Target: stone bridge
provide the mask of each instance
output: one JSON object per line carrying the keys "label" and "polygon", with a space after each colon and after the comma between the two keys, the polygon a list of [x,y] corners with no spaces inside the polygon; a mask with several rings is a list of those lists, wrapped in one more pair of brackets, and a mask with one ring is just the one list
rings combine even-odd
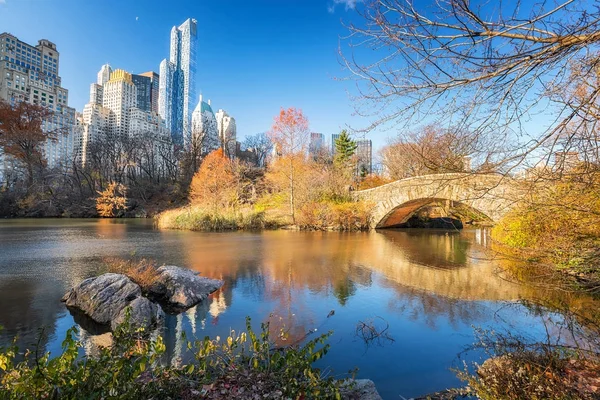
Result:
{"label": "stone bridge", "polygon": [[445,202],[452,206],[456,203],[468,206],[491,223],[498,221],[504,214],[510,210],[518,197],[516,186],[514,180],[508,177],[497,174],[451,173],[443,174],[427,175],[403,179],[371,189],[353,192],[355,199],[369,202],[374,205],[373,214],[373,228],[379,228],[392,227],[404,223],[420,209],[433,203]]}

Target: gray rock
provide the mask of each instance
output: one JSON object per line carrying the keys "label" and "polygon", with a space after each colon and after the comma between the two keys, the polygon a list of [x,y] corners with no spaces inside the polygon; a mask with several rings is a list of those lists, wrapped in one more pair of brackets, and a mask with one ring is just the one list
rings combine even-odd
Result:
{"label": "gray rock", "polygon": [[353,380],[349,380],[344,386],[341,390],[342,398],[346,400],[382,400],[375,386],[374,382],[368,379],[357,379]]}
{"label": "gray rock", "polygon": [[75,309],[99,324],[109,326],[113,331],[118,324],[124,321],[127,307],[131,307],[131,316],[130,323],[136,327],[150,328],[158,323],[164,315],[160,307],[143,297],[140,287],[123,274],[108,273],[92,278],[86,279],[63,296],[62,300],[70,308]]}
{"label": "gray rock", "polygon": [[214,292],[223,285],[223,281],[206,278],[199,276],[191,270],[174,266],[162,266],[157,269],[159,274],[154,284],[152,284],[148,290],[148,297],[161,303],[165,309],[170,311],[179,312],[187,309],[206,299],[210,293]]}

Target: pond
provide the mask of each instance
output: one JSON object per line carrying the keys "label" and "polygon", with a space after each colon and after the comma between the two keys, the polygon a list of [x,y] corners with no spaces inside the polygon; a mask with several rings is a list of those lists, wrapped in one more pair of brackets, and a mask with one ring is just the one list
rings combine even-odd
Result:
{"label": "pond", "polygon": [[[21,348],[34,348],[43,329],[40,347],[56,355],[65,332],[76,323],[60,299],[67,290],[84,279],[106,271],[106,259],[110,257],[141,257],[155,259],[158,263],[187,267],[208,277],[223,279],[226,284],[206,301],[178,316],[169,316],[161,333],[167,342],[169,359],[186,358],[181,332],[189,339],[227,335],[231,329],[244,330],[246,316],[250,316],[257,330],[260,323],[269,320],[275,329],[283,328],[289,332],[291,341],[302,338],[316,328],[318,334],[332,330],[331,350],[318,364],[335,376],[343,377],[351,369],[358,367],[358,378],[371,378],[384,398],[414,397],[461,384],[450,368],[461,368],[464,360],[483,361],[484,354],[477,351],[463,353],[476,339],[473,327],[523,333],[532,337],[543,337],[549,316],[519,304],[518,299],[534,299],[540,294],[534,289],[508,281],[497,274],[498,265],[486,253],[486,231],[474,229],[457,232],[424,230],[414,231],[389,230],[360,233],[274,231],[261,232],[207,233],[156,230],[148,220],[64,220],[0,220],[0,326],[0,346],[9,344],[16,335]],[[366,343],[357,333],[357,325],[361,323],[374,323],[380,330],[388,326],[386,333],[390,338]],[[83,332],[82,337],[89,351],[106,340],[106,336],[93,336]]]}

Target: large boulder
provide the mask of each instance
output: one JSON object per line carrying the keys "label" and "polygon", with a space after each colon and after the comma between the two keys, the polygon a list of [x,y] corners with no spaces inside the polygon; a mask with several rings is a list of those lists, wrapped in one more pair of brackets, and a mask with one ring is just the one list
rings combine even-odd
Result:
{"label": "large boulder", "polygon": [[201,277],[189,269],[182,268],[175,266],[162,266],[157,269],[158,275],[153,284],[147,288],[147,294],[149,298],[160,303],[166,311],[170,312],[177,313],[192,307],[207,298],[209,294],[217,290],[223,285],[223,281]]}
{"label": "large boulder", "polygon": [[70,308],[82,313],[98,324],[108,326],[113,330],[125,320],[127,307],[131,307],[130,320],[131,326],[149,328],[156,325],[164,315],[159,306],[142,296],[142,292],[139,286],[133,282],[125,275],[112,273],[108,273],[92,278],[86,279],[63,296],[62,301]]}

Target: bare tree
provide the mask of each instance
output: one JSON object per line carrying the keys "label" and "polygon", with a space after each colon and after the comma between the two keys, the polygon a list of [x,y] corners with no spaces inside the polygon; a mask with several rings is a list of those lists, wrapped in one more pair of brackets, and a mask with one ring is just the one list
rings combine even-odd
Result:
{"label": "bare tree", "polygon": [[[443,127],[453,126],[463,131],[471,132],[474,156],[502,165],[505,172],[523,165],[530,158],[549,160],[552,152],[569,145],[579,127],[591,118],[597,120],[600,85],[590,86],[584,95],[576,96],[577,91],[570,90],[575,73],[581,82],[591,82],[600,67],[600,7],[596,1],[575,0],[539,1],[533,4],[518,0],[494,2],[459,0],[418,1],[412,0],[368,0],[360,11],[365,23],[349,25],[350,35],[347,39],[352,51],[342,53],[343,62],[357,80],[360,100],[359,111],[374,110],[379,116],[370,128],[390,124],[403,129],[425,121],[434,121]],[[597,143],[589,136],[578,139],[597,149]],[[364,51],[353,51],[356,47],[372,49],[366,57]],[[533,128],[530,123],[533,118],[543,121]]]}
{"label": "bare tree", "polygon": [[243,143],[245,148],[252,151],[256,154],[256,166],[265,166],[267,158],[271,153],[273,149],[273,143],[269,137],[266,133],[257,133],[246,137]]}
{"label": "bare tree", "polygon": [[469,133],[441,130],[433,126],[425,126],[425,127],[393,140],[381,150],[382,163],[388,176],[394,180],[423,175],[441,173],[464,172],[470,169],[468,157],[472,151],[468,141],[463,140],[463,136]]}

